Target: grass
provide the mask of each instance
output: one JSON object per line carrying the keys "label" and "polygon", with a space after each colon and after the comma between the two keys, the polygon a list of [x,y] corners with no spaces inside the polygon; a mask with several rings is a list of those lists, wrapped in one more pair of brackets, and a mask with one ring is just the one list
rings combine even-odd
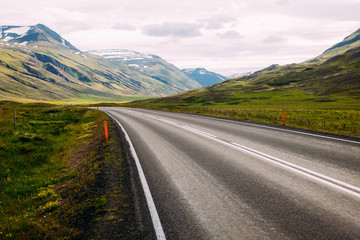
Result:
{"label": "grass", "polygon": [[[107,199],[96,185],[100,174],[105,163],[112,160],[107,157],[103,157],[99,149],[109,147],[107,142],[103,140],[103,121],[108,119],[106,115],[98,111],[69,107],[62,107],[41,103],[31,103],[25,104],[9,102],[0,102],[0,234],[0,239],[62,239],[71,236],[82,236],[95,217],[105,209]],[[16,107],[16,126],[13,121],[13,114]]]}
{"label": "grass", "polygon": [[161,110],[190,113],[219,117],[235,119],[281,125],[283,124],[283,112],[285,107],[287,109],[286,120],[286,125],[293,127],[321,132],[337,134],[360,138],[360,105],[358,99],[339,95],[323,96],[317,96],[310,93],[306,93],[298,91],[274,91],[251,93],[242,93],[228,92],[224,95],[216,93],[209,95],[208,92],[195,91],[180,95],[175,95],[167,98],[153,99],[142,101],[137,101],[125,104],[125,106],[134,107],[138,107]]}

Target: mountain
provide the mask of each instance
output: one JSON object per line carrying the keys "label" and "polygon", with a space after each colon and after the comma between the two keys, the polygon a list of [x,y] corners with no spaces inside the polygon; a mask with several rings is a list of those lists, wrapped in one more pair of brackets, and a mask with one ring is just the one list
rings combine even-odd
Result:
{"label": "mountain", "polygon": [[188,68],[186,69],[182,69],[181,71],[191,78],[193,79],[197,82],[203,87],[215,84],[223,81],[227,79],[227,78],[219,74],[212,72],[209,71],[204,68]]}
{"label": "mountain", "polygon": [[249,75],[255,72],[253,71],[248,71],[250,72],[245,72],[237,74],[232,74],[225,77],[228,79],[237,78]]}
{"label": "mountain", "polygon": [[70,48],[71,50],[80,51],[72,45],[66,40],[64,39],[58,34],[52,30],[42,24],[38,24],[33,26],[0,26],[0,39],[12,44],[27,45],[35,44],[39,45],[39,43],[49,43],[55,46],[64,46]]}
{"label": "mountain", "polygon": [[39,24],[34,26],[0,26],[0,99],[23,101],[24,100],[59,101],[117,101],[170,95],[199,86],[196,82],[188,78],[183,73],[184,79],[172,78],[169,73],[169,80],[162,76],[158,77],[122,63],[96,55],[80,51],[54,31],[43,25]]}
{"label": "mountain", "polygon": [[284,104],[288,104],[296,99],[296,101],[309,101],[313,99],[317,101],[339,101],[339,99],[348,99],[347,101],[352,102],[360,100],[360,47],[359,30],[349,36],[342,42],[334,45],[317,58],[298,64],[293,64],[281,66],[275,64],[249,75],[238,78],[230,79],[214,85],[199,89],[192,90],[172,96],[144,101],[153,104],[178,105],[195,104],[199,105],[224,104],[234,105],[246,103],[248,104],[266,99],[270,102],[277,101],[283,101]]}
{"label": "mountain", "polygon": [[358,29],[358,30],[348,36],[344,38],[344,40],[334,45],[328,49],[324,51],[321,55],[306,62],[313,63],[320,63],[325,61],[335,56],[343,54],[349,50],[358,47],[360,47],[360,29]]}
{"label": "mountain", "polygon": [[134,51],[121,49],[113,49],[111,50],[101,50],[89,51],[89,53],[101,56],[112,61],[113,62],[127,65],[129,68],[139,72],[156,80],[178,89],[179,92],[183,91],[187,89],[192,89],[202,87],[198,83],[184,74],[176,67],[158,56],[150,54],[146,54]]}

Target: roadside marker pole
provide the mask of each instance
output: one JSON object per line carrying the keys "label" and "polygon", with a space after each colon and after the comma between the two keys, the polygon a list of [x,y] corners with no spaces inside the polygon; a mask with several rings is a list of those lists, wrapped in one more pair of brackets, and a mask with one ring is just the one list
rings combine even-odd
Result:
{"label": "roadside marker pole", "polygon": [[283,125],[286,125],[286,108],[284,108],[283,117]]}
{"label": "roadside marker pole", "polygon": [[108,122],[104,121],[104,125],[105,135],[105,139],[108,139],[108,132],[107,123]]}
{"label": "roadside marker pole", "polygon": [[16,125],[16,107],[14,110],[14,125]]}

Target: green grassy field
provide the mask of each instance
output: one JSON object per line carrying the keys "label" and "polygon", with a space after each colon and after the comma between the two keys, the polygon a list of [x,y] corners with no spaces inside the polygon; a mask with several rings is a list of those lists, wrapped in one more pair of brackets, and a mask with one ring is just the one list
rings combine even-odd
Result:
{"label": "green grassy field", "polygon": [[[106,161],[106,157],[99,156],[99,148],[106,148],[108,143],[103,140],[103,121],[108,119],[106,115],[98,111],[69,107],[62,107],[41,103],[30,103],[26,104],[7,102],[0,102],[0,233],[0,239],[62,239],[68,236],[80,236],[86,220],[90,221],[106,205],[106,198],[99,193],[96,188],[92,188],[97,175]],[[13,116],[16,107],[16,125],[14,125]]]}
{"label": "green grassy field", "polygon": [[358,99],[339,95],[325,96],[317,96],[295,91],[276,91],[253,93],[230,93],[227,90],[227,95],[215,94],[210,96],[207,92],[202,97],[201,92],[189,93],[184,96],[172,96],[168,98],[156,99],[151,99],[143,101],[137,101],[125,104],[125,106],[134,107],[138,107],[161,110],[190,113],[227,118],[281,125],[283,124],[283,112],[286,107],[286,125],[293,127],[321,132],[337,134],[360,138],[360,105]]}

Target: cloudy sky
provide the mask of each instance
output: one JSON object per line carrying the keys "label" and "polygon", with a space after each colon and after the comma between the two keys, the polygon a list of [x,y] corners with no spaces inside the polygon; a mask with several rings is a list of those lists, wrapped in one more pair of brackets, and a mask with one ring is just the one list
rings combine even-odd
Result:
{"label": "cloudy sky", "polygon": [[0,25],[33,25],[41,22],[57,32],[81,50],[126,49],[158,55],[180,68],[191,67],[202,67],[226,75],[259,69],[275,63],[280,64],[297,63],[316,56],[348,35],[360,28],[360,0],[171,0],[26,0],[10,0],[1,3]]}

